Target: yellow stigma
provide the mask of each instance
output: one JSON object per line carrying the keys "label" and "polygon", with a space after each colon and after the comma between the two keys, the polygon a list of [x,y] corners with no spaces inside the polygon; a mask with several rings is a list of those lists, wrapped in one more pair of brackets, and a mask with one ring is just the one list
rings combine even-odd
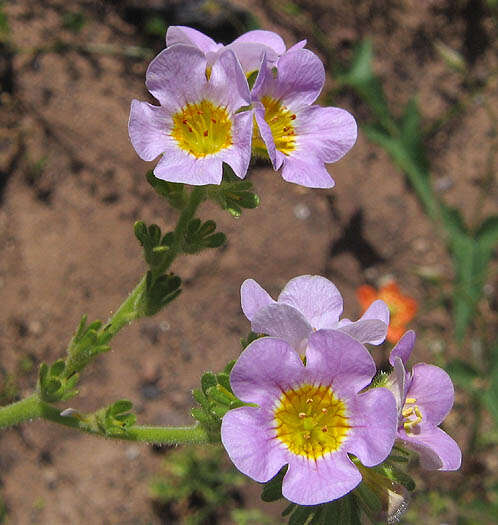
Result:
{"label": "yellow stigma", "polygon": [[423,418],[422,414],[419,408],[416,404],[416,398],[406,398],[404,408],[403,406],[402,415],[404,419],[403,426],[406,432],[412,432],[413,427],[417,426],[418,424],[422,422]]}
{"label": "yellow stigma", "polygon": [[180,147],[197,158],[201,158],[218,152],[232,145],[232,123],[229,115],[225,107],[220,106],[216,106],[208,100],[204,100],[195,104],[188,104],[173,116],[173,126],[171,135]]}
{"label": "yellow stigma", "polygon": [[[271,130],[276,149],[286,155],[288,155],[296,149],[296,141],[294,123],[297,116],[281,104],[280,100],[266,96],[262,97],[261,102],[265,108],[265,119]],[[266,147],[260,135],[255,122],[253,136],[253,150],[257,153],[266,152]]]}
{"label": "yellow stigma", "polygon": [[305,384],[296,390],[288,390],[283,392],[274,411],[274,428],[278,439],[286,445],[290,452],[315,460],[327,454],[338,450],[345,439],[350,429],[345,402],[335,396],[330,386],[318,386]]}

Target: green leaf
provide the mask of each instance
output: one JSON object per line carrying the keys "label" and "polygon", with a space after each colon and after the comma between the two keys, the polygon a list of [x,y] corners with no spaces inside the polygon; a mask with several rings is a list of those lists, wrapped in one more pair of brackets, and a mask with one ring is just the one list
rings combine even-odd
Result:
{"label": "green leaf", "polygon": [[288,469],[288,466],[284,466],[273,478],[264,485],[261,495],[261,499],[266,502],[271,502],[276,501],[282,498],[282,484],[283,478]]}
{"label": "green leaf", "polygon": [[218,232],[206,238],[203,242],[203,246],[207,248],[216,248],[221,246],[226,243],[226,236],[223,232]]}
{"label": "green leaf", "polygon": [[65,369],[65,364],[64,360],[60,359],[55,362],[50,368],[50,375],[56,377],[61,376]]}
{"label": "green leaf", "polygon": [[167,199],[170,204],[175,208],[180,210],[184,208],[187,202],[188,198],[184,189],[184,185],[182,184],[175,183],[164,181],[155,177],[152,171],[146,173],[146,179],[156,192],[161,196]]}
{"label": "green leaf", "polygon": [[424,148],[420,114],[418,108],[417,103],[415,99],[411,99],[405,107],[403,116],[400,123],[401,139],[406,151],[410,156],[412,160],[418,167],[421,173],[428,174],[428,162],[426,157]]}
{"label": "green leaf", "polygon": [[389,110],[382,86],[379,80],[375,75],[372,68],[373,54],[373,49],[371,41],[367,39],[359,43],[355,49],[350,69],[336,78],[339,83],[348,85],[354,88],[370,107],[379,121],[385,122],[389,115]]}
{"label": "green leaf", "polygon": [[128,400],[125,399],[117,401],[111,405],[110,410],[111,414],[115,416],[130,411],[133,407],[133,403]]}
{"label": "green leaf", "polygon": [[462,341],[465,335],[468,326],[475,314],[486,278],[488,264],[491,257],[491,250],[483,246],[467,234],[452,235],[450,247],[455,273],[453,296],[453,313],[455,328],[455,335],[458,341]]}
{"label": "green leaf", "polygon": [[488,410],[494,419],[496,427],[498,424],[498,345],[495,345],[491,352],[492,359],[490,369],[491,367],[489,379],[490,383],[488,389],[482,396]]}
{"label": "green leaf", "polygon": [[445,368],[455,384],[467,390],[473,390],[473,383],[476,378],[479,377],[479,373],[473,366],[466,362],[459,359],[455,359],[450,361]]}
{"label": "green leaf", "polygon": [[476,233],[476,238],[479,243],[483,249],[493,250],[496,246],[498,242],[498,215],[494,215],[489,217],[481,224]]}

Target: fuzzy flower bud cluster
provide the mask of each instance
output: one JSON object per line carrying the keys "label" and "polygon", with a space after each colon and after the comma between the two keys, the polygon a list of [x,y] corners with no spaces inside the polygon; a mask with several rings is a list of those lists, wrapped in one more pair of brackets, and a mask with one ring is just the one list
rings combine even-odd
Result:
{"label": "fuzzy flower bud cluster", "polygon": [[[159,102],[159,106],[136,100],[132,101],[129,122],[129,135],[134,148],[143,160],[150,161],[162,155],[154,171],[155,176],[166,181],[196,185],[221,184],[223,163],[228,164],[239,178],[245,178],[252,155],[263,155],[269,158],[275,171],[281,169],[284,180],[309,187],[329,188],[335,185],[324,164],[337,161],[349,151],[356,141],[357,129],[354,118],[345,110],[330,107],[324,108],[314,104],[324,85],[325,73],[321,60],[312,52],[303,48],[306,42],[300,42],[287,50],[281,37],[273,32],[257,30],[246,33],[227,46],[217,43],[199,31],[184,26],[171,26],[166,35],[167,48],[152,60],[146,72],[146,88]],[[251,90],[248,79],[256,78]]]}

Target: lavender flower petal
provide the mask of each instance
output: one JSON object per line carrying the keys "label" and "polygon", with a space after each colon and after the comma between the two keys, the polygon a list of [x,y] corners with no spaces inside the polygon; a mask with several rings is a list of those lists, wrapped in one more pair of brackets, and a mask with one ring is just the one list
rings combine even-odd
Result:
{"label": "lavender flower petal", "polygon": [[266,306],[275,302],[267,292],[253,279],[247,279],[242,283],[240,292],[241,296],[241,307],[246,317],[251,321],[259,310]]}

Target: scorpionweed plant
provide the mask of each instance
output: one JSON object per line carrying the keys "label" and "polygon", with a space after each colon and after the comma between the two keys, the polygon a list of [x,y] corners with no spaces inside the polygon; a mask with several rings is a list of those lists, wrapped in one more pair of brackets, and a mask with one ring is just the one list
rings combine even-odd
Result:
{"label": "scorpionweed plant", "polygon": [[276,301],[250,277],[242,284],[240,304],[252,327],[239,358],[219,373],[207,372],[201,375],[200,388],[192,392],[197,405],[191,411],[197,422],[188,428],[139,425],[131,402],[122,398],[87,415],[63,404],[78,395],[78,386],[87,365],[109,350],[113,337],[131,322],[157,314],[180,296],[182,281],[172,267],[178,257],[220,247],[227,240],[214,221],[197,216],[202,203],[210,199],[236,217],[260,204],[251,182],[245,180],[252,157],[266,157],[286,181],[313,188],[330,188],[335,185],[325,166],[343,157],[355,145],[357,130],[355,120],[346,110],[314,104],[326,81],[322,61],[301,42],[287,50],[280,36],[268,31],[250,31],[226,46],[191,28],[178,26],[167,29],[167,47],[148,65],[145,85],[160,105],[132,100],[128,135],[139,157],[148,161],[160,158],[146,181],[179,212],[175,228],[164,233],[158,225],[136,222],[134,229],[149,269],[107,322],[81,320],[62,359],[40,365],[37,388],[29,397],[0,408],[0,429],[39,418],[97,436],[120,440],[179,445],[222,443],[233,464],[244,474],[263,485],[263,501],[288,500],[289,523],[358,523],[363,514],[374,523],[380,519],[395,522],[405,510],[414,484],[404,465],[412,449],[421,454],[423,468],[438,470],[457,470],[462,459],[458,445],[438,427],[452,407],[454,394],[450,377],[438,367],[421,363],[407,371],[405,367],[416,339],[413,332],[406,332],[392,351],[389,368],[378,370],[368,345],[381,345],[390,332],[390,306],[381,299],[371,300],[359,321],[342,318],[343,298],[334,284],[322,276],[303,275],[290,280]]}

